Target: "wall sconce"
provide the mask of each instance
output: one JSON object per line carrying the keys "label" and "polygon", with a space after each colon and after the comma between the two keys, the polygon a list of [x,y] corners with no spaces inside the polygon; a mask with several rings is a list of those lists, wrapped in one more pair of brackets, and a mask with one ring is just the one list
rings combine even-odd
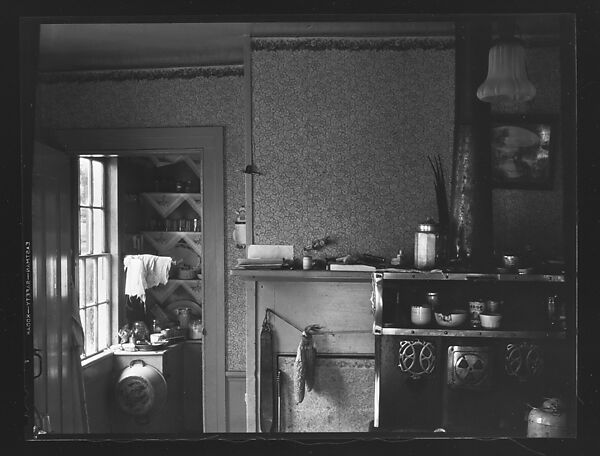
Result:
{"label": "wall sconce", "polygon": [[488,60],[488,72],[486,80],[480,85],[477,91],[477,97],[482,101],[491,103],[506,102],[522,102],[532,100],[536,94],[536,89],[528,79],[526,70],[524,45],[521,40],[514,36],[515,24],[501,24],[502,29],[499,34],[499,40],[490,48]]}

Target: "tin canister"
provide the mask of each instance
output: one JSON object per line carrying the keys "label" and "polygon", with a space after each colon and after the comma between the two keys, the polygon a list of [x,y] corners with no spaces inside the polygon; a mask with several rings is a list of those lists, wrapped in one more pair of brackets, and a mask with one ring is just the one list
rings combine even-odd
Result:
{"label": "tin canister", "polygon": [[433,269],[437,266],[440,247],[440,235],[437,224],[430,219],[427,220],[427,221],[418,225],[418,230],[415,234],[414,257],[414,264],[417,269]]}
{"label": "tin canister", "polygon": [[470,320],[471,326],[477,328],[481,327],[481,323],[480,314],[485,311],[486,304],[485,301],[479,300],[473,300],[469,302]]}

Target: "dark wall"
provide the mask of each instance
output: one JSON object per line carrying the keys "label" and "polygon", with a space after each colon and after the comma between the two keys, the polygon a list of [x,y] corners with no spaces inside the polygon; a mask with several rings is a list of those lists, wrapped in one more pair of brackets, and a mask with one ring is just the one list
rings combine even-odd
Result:
{"label": "dark wall", "polygon": [[555,46],[530,46],[526,48],[527,69],[529,78],[536,88],[536,97],[530,102],[492,106],[492,114],[541,114],[554,116],[556,120],[556,134],[552,139],[555,145],[554,151],[552,188],[548,190],[493,189],[494,244],[497,251],[521,249],[526,245],[530,245],[547,257],[555,257],[564,255],[563,220],[563,170],[562,166],[563,154],[569,158],[569,152],[560,149],[560,132],[561,120],[560,113],[561,91],[560,59],[559,48]]}

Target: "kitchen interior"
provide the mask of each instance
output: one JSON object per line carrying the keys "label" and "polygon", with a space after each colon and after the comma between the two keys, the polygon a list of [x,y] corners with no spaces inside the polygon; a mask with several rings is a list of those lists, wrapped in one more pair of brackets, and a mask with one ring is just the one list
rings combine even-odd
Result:
{"label": "kitchen interior", "polygon": [[[403,437],[573,437],[576,433],[576,359],[577,355],[574,17],[566,14],[383,17],[379,20],[279,22],[45,23],[32,27],[35,45],[32,221],[34,338],[33,342],[34,439],[73,434],[200,437],[207,433],[359,433]],[[85,273],[89,259],[77,260],[77,235],[88,227],[77,214],[77,168],[102,166],[106,177],[107,277],[112,305],[90,318],[80,298],[99,295]],[[144,255],[165,259],[166,280],[142,290],[143,300],[128,288],[128,272]],[[74,357],[72,311],[84,329],[83,351],[94,356]],[[103,317],[111,333],[94,335]]]}

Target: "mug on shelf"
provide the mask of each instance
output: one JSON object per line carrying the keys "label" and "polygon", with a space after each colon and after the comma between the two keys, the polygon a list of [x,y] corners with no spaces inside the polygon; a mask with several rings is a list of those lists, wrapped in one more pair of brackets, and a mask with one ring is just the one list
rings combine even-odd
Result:
{"label": "mug on shelf", "polygon": [[411,321],[413,325],[419,326],[423,326],[427,325],[431,322],[432,316],[432,308],[427,305],[413,305],[411,308]]}
{"label": "mug on shelf", "polygon": [[486,312],[489,313],[495,314],[500,313],[500,306],[502,305],[502,301],[500,300],[494,299],[492,300],[487,300],[486,303]]}

